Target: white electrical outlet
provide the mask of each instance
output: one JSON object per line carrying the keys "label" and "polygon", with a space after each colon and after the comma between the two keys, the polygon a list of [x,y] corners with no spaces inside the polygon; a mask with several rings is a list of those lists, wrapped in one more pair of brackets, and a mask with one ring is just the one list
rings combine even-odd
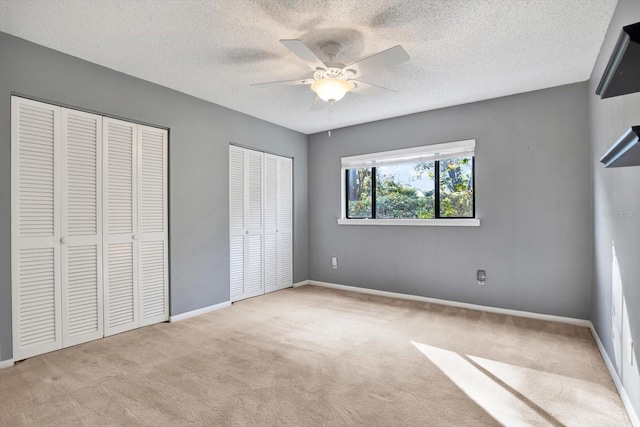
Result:
{"label": "white electrical outlet", "polygon": [[484,270],[478,270],[477,273],[477,283],[478,285],[483,286],[485,285],[486,277],[486,271]]}
{"label": "white electrical outlet", "polygon": [[333,269],[337,269],[338,268],[337,257],[332,257],[331,261],[332,267]]}
{"label": "white electrical outlet", "polygon": [[634,351],[633,346],[633,342],[631,338],[629,338],[628,341],[628,360],[629,364],[633,366]]}

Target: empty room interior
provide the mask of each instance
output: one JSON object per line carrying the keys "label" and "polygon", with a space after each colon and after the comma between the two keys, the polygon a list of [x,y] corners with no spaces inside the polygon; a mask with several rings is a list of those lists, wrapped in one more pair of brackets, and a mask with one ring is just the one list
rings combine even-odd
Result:
{"label": "empty room interior", "polygon": [[640,0],[325,0],[43,1],[0,0],[0,425],[377,425],[640,426]]}

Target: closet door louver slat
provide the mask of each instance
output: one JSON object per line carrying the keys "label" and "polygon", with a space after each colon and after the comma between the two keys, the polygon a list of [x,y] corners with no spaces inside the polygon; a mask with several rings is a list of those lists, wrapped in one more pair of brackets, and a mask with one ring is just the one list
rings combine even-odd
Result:
{"label": "closet door louver slat", "polygon": [[65,328],[65,346],[84,342],[102,337],[102,297],[101,277],[98,267],[98,245],[90,245],[86,246],[77,246],[69,247],[66,254],[68,270],[66,276],[66,296],[64,300],[66,304],[64,330]]}
{"label": "closet door louver slat", "polygon": [[244,277],[244,257],[245,247],[244,243],[245,239],[244,235],[230,236],[230,300],[235,301],[242,298],[244,295],[245,286]]}
{"label": "closet door louver slat", "polygon": [[[56,251],[52,248],[33,248],[19,250],[19,287],[18,291],[20,322],[18,341],[18,347],[14,350],[19,360],[27,356],[29,347],[46,346],[62,341],[58,335],[59,312],[56,288]],[[52,350],[62,346],[53,345]],[[20,356],[21,351],[25,351],[24,357]]]}
{"label": "closet door louver slat", "polygon": [[272,233],[270,234],[265,234],[264,264],[265,284],[265,292],[270,292],[278,290],[278,237],[276,233]]}
{"label": "closet door louver slat", "polygon": [[279,289],[290,287],[293,285],[292,268],[292,236],[291,232],[280,232],[278,235],[278,271]]}
{"label": "closet door louver slat", "polygon": [[135,151],[134,130],[134,125],[124,123],[120,124],[106,118],[107,124],[106,128],[107,142],[106,158],[107,188],[107,234],[112,235],[132,234],[134,230],[134,209],[136,204],[134,200],[134,155]]}
{"label": "closet door louver slat", "polygon": [[263,206],[262,163],[262,153],[257,152],[250,150],[245,151],[247,170],[247,205],[248,207],[246,215],[247,229],[255,231],[262,230],[262,225],[263,217],[262,212]]}
{"label": "closet door louver slat", "polygon": [[113,243],[108,245],[107,262],[108,268],[107,273],[105,278],[108,284],[105,296],[107,300],[106,308],[107,312],[107,331],[106,336],[136,327],[136,305],[137,301],[134,277],[134,252],[133,243]]}
{"label": "closet door louver slat", "polygon": [[263,294],[264,292],[263,285],[262,264],[263,236],[259,234],[256,234],[247,236],[246,263],[247,274],[246,275],[246,282],[247,286],[245,298]]}
{"label": "closet door louver slat", "polygon": [[[58,188],[55,171],[57,163],[58,132],[55,124],[58,120],[59,108],[45,105],[38,107],[27,104],[24,99],[25,104],[17,104],[18,126],[18,137],[13,151],[17,151],[19,159],[17,163],[18,193],[18,212],[19,234],[20,238],[55,237],[57,225],[55,215],[55,209],[58,202],[56,195]],[[37,125],[40,131],[37,136],[30,135]]]}
{"label": "closet door louver slat", "polygon": [[245,171],[244,164],[244,151],[238,148],[231,146],[229,160],[230,165],[229,184],[230,216],[230,230],[244,230],[244,197],[245,199],[244,182]]}

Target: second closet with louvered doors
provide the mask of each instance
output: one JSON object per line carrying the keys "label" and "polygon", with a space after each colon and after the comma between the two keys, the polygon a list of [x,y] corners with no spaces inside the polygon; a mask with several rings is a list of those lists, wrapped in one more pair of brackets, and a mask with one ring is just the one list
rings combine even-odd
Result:
{"label": "second closet with louvered doors", "polygon": [[243,148],[231,145],[229,155],[230,269],[230,300],[236,301],[292,286],[292,159]]}
{"label": "second closet with louvered doors", "polygon": [[167,150],[167,130],[160,129],[104,117],[103,131],[104,187],[104,289],[105,335],[111,335],[146,325],[168,320],[168,241],[166,192],[167,188],[166,158]]}
{"label": "second closet with louvered doors", "polygon": [[114,320],[131,319],[125,326],[131,328],[168,319],[167,234],[166,201],[166,163],[167,131],[109,119],[96,115],[12,96],[11,147],[12,152],[11,205],[12,311],[14,361],[88,341],[125,330],[124,323],[114,324]]}

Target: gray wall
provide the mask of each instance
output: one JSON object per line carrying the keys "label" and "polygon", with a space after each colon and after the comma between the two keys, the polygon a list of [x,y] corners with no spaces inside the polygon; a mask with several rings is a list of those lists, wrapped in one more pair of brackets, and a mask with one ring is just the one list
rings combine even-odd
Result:
{"label": "gray wall", "polygon": [[142,80],[51,50],[0,32],[0,360],[11,359],[10,199],[10,94],[17,93],[59,104],[131,120],[170,128],[170,282],[171,314],[175,315],[229,300],[228,157],[228,146],[231,142],[294,158],[294,282],[307,280],[308,267],[307,136]]}
{"label": "gray wall", "polygon": [[592,321],[598,334],[602,341],[611,360],[615,365],[616,355],[612,338],[612,286],[613,244],[615,248],[626,306],[623,331],[620,341],[623,358],[617,370],[627,394],[634,405],[636,414],[640,414],[640,378],[637,361],[632,367],[626,356],[627,337],[631,337],[635,344],[635,358],[640,361],[640,274],[640,167],[606,169],[598,161],[606,151],[630,126],[640,126],[640,92],[602,100],[594,94],[622,27],[640,21],[640,0],[620,0],[612,20],[589,83],[589,98],[591,133],[591,166],[593,179],[594,253],[592,300]]}
{"label": "gray wall", "polygon": [[[309,279],[525,311],[588,319],[590,310],[591,256],[591,235],[588,104],[586,82],[407,116],[336,130],[330,139],[325,132],[311,135],[309,141],[310,245]],[[479,227],[340,226],[335,222],[340,213],[340,157],[471,138],[476,138],[476,212],[482,223]],[[484,287],[476,285],[476,269],[486,269],[487,279]],[[338,270],[332,270],[330,260],[333,255],[338,257]]]}

